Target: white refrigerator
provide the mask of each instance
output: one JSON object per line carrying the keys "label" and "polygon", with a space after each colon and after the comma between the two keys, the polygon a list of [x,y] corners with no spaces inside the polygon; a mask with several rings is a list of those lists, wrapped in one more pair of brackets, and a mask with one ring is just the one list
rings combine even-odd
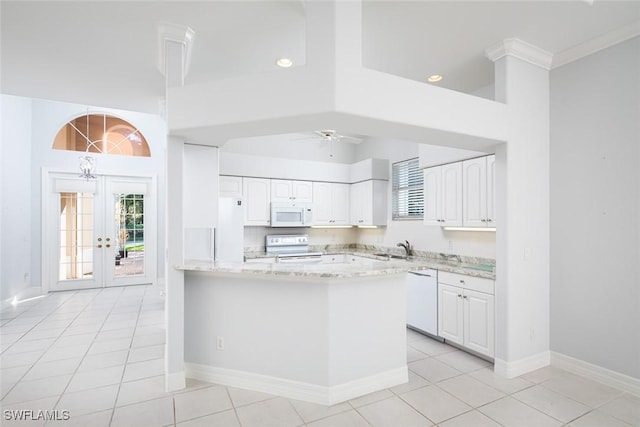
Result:
{"label": "white refrigerator", "polygon": [[232,197],[223,197],[219,199],[219,206],[218,225],[215,232],[215,261],[238,262],[244,262],[244,204],[242,198]]}

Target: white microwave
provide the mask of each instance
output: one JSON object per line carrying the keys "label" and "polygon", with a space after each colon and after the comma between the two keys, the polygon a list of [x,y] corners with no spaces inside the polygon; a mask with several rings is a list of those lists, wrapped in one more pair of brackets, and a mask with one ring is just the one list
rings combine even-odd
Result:
{"label": "white microwave", "polygon": [[271,227],[310,227],[313,222],[313,207],[311,203],[287,202],[271,202]]}

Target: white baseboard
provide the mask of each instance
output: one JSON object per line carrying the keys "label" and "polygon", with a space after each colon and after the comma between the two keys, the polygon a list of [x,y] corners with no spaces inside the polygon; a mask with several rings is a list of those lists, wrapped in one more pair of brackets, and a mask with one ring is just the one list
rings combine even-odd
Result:
{"label": "white baseboard", "polygon": [[20,301],[28,300],[28,299],[37,297],[42,296],[47,294],[42,287],[37,287],[33,286],[24,288],[10,298],[3,300],[0,304],[1,309],[5,309],[13,305],[14,305],[14,301],[17,301],[19,306]]}
{"label": "white baseboard", "polygon": [[259,374],[198,364],[186,363],[185,368],[187,377],[229,386],[257,391],[309,402],[325,405],[333,405],[359,396],[407,382],[408,378],[408,371],[406,367],[391,370],[378,374],[334,386],[325,386]]}
{"label": "white baseboard", "polygon": [[186,378],[185,371],[179,371],[181,372],[169,373],[165,374],[165,391],[170,392],[180,390],[186,388]]}
{"label": "white baseboard", "polygon": [[510,362],[505,361],[501,359],[496,358],[494,364],[494,372],[499,375],[508,378],[514,378],[549,365],[550,363],[550,351],[546,351],[525,358]]}
{"label": "white baseboard", "polygon": [[640,396],[640,379],[605,368],[556,352],[551,352],[551,364],[557,367],[612,387]]}

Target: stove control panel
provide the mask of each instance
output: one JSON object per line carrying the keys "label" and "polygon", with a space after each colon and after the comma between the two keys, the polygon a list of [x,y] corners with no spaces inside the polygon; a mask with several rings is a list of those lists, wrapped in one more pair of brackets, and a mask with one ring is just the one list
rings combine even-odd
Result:
{"label": "stove control panel", "polygon": [[265,245],[268,249],[270,247],[293,246],[303,246],[308,245],[308,235],[304,234],[302,235],[267,235]]}

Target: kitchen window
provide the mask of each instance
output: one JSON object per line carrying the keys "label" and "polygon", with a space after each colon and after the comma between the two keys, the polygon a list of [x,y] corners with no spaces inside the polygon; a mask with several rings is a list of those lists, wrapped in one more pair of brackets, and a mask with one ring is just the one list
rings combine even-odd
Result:
{"label": "kitchen window", "polygon": [[392,164],[392,220],[411,219],[422,219],[424,206],[423,183],[423,176],[422,172],[419,168],[419,163],[418,158],[414,158]]}

